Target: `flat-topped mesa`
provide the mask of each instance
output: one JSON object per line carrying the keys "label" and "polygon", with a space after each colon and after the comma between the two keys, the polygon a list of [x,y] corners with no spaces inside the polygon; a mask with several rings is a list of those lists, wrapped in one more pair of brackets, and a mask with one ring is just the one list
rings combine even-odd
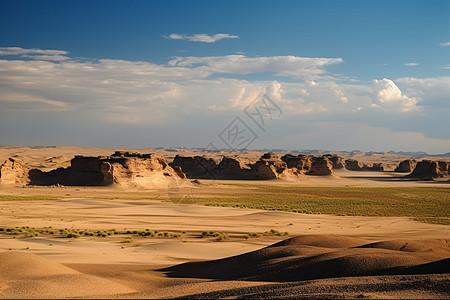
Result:
{"label": "flat-topped mesa", "polygon": [[408,159],[399,163],[398,167],[395,170],[395,172],[400,172],[409,173],[413,171],[417,164],[417,162],[416,160],[412,160]]}
{"label": "flat-topped mesa", "polygon": [[171,168],[163,157],[153,154],[147,154],[127,153],[119,154],[117,151],[114,155],[107,157],[94,157],[76,156],[71,161],[71,166],[67,168],[60,168],[46,173],[36,169],[31,170],[29,174],[31,183],[37,185],[54,185],[59,184],[63,185],[84,186],[98,186],[116,184],[130,184],[140,186],[157,186],[165,183],[172,178],[185,178],[184,173],[178,168]]}
{"label": "flat-topped mesa", "polygon": [[449,175],[449,167],[450,163],[449,162],[425,160],[420,161],[422,162],[418,162],[412,173],[404,177],[413,178],[426,179],[441,178]]}

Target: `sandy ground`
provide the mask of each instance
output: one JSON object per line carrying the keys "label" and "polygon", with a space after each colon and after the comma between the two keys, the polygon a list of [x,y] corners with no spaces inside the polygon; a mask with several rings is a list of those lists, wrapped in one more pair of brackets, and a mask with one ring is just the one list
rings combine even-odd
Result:
{"label": "sandy ground", "polygon": [[112,229],[121,230],[143,230],[147,229],[163,231],[186,231],[186,235],[180,239],[159,239],[137,238],[135,244],[124,248],[120,242],[124,236],[102,238],[56,239],[51,237],[25,238],[0,238],[0,250],[17,249],[25,249],[29,252],[41,255],[58,262],[69,263],[79,262],[86,263],[155,263],[168,264],[182,262],[194,259],[213,259],[230,256],[260,248],[285,238],[273,236],[249,239],[238,238],[223,242],[217,242],[201,239],[193,235],[206,231],[223,231],[229,233],[261,233],[274,229],[283,232],[287,231],[290,235],[313,234],[334,234],[367,238],[373,240],[404,238],[418,239],[450,239],[450,227],[443,225],[426,224],[404,218],[352,217],[345,216],[315,215],[246,209],[219,207],[209,207],[153,201],[72,199],[61,201],[22,201],[19,208],[16,202],[1,201],[2,223],[11,226],[19,226],[65,228],[100,230]]}
{"label": "sandy ground", "polygon": [[[134,242],[129,244],[120,243],[126,236],[121,235],[106,237],[82,237],[75,239],[65,239],[43,235],[32,238],[0,235],[0,255],[11,254],[7,260],[12,264],[17,275],[11,278],[11,272],[3,270],[5,260],[0,256],[0,298],[56,298],[75,297],[164,298],[196,295],[201,298],[216,298],[242,295],[250,297],[302,296],[323,295],[342,295],[351,298],[364,294],[369,298],[377,297],[410,298],[415,295],[419,298],[446,298],[448,293],[436,292],[435,285],[449,284],[448,276],[438,275],[426,275],[422,278],[389,275],[378,280],[380,290],[366,284],[367,279],[350,279],[344,282],[333,279],[322,279],[292,283],[275,283],[270,281],[230,279],[225,281],[212,278],[182,278],[167,275],[158,269],[188,262],[219,259],[257,250],[292,236],[308,234],[329,234],[350,236],[371,241],[398,239],[420,240],[437,239],[450,240],[449,226],[420,223],[407,218],[351,217],[345,216],[315,215],[224,207],[210,207],[149,200],[99,199],[81,197],[62,200],[0,201],[1,225],[18,226],[91,229],[142,230],[149,228],[153,230],[186,231],[182,238],[149,238],[133,237]],[[14,190],[8,189],[2,191],[17,194],[26,189],[27,194],[76,194],[76,188],[27,188]],[[245,239],[238,235],[247,232],[262,233],[271,229],[289,232],[289,236],[267,236]],[[213,238],[200,238],[201,231],[226,231],[232,236],[229,240],[217,241]],[[428,290],[421,287],[419,291],[413,283],[425,280],[434,284]],[[396,284],[406,280],[411,286],[397,291]],[[112,195],[120,191],[100,189],[102,195]],[[33,274],[29,269],[40,269],[44,274]],[[30,261],[27,268],[20,266],[24,259]],[[82,196],[90,190],[80,189]],[[144,194],[156,191],[139,191]],[[384,288],[391,291],[381,293]]]}
{"label": "sandy ground", "polygon": [[[310,254],[321,254],[326,246],[326,235],[342,236],[363,239],[365,243],[401,239],[412,245],[416,241],[450,240],[449,226],[420,223],[403,217],[358,217],[304,214],[236,208],[202,206],[169,202],[171,194],[169,189],[129,189],[89,187],[16,187],[0,186],[0,195],[46,195],[64,198],[60,200],[0,201],[0,226],[17,226],[65,228],[97,230],[115,229],[119,231],[148,229],[162,231],[185,232],[180,238],[146,238],[133,236],[133,243],[121,243],[128,236],[121,234],[104,237],[82,237],[75,239],[60,238],[45,234],[35,237],[0,235],[0,298],[112,298],[164,298],[190,296],[201,298],[241,297],[279,297],[410,298],[450,298],[449,274],[420,275],[390,275],[363,277],[315,279],[291,282],[275,282],[271,280],[249,280],[231,277],[224,281],[214,277],[188,277],[172,276],[159,270],[187,262],[221,259],[255,251],[291,237],[302,235],[319,235],[321,250],[302,244],[280,254],[283,260],[291,259],[285,254],[308,248]],[[444,182],[417,182],[397,180],[383,173],[338,171],[334,177],[305,177],[298,181],[266,181],[262,184],[313,186],[449,186]],[[66,147],[44,148],[0,147],[0,158],[16,155],[29,165],[45,170],[68,165],[73,154],[92,155],[111,154],[115,149]],[[258,183],[254,181],[201,181],[201,195],[206,198],[213,191],[227,193],[246,192],[245,188],[227,187],[226,183]],[[224,241],[200,237],[202,231],[222,231],[230,234],[230,238]],[[288,236],[267,235],[246,239],[241,236],[246,233],[264,233],[272,229],[289,232]],[[446,250],[434,258],[444,260],[450,258]],[[160,154],[174,155],[174,152],[162,149]],[[420,259],[411,263],[425,262]],[[160,197],[162,201],[151,200]],[[242,267],[240,262],[235,268]],[[180,193],[188,193],[189,189]]]}

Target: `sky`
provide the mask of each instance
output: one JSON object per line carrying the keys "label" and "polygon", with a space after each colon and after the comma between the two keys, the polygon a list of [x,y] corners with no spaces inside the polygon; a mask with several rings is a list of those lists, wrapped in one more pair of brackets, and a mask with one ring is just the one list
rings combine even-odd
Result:
{"label": "sky", "polygon": [[65,145],[111,147],[197,147],[304,150],[423,151],[434,154],[450,152],[450,1],[429,0],[365,1],[263,1],[110,1],[40,1],[0,0],[0,145]]}

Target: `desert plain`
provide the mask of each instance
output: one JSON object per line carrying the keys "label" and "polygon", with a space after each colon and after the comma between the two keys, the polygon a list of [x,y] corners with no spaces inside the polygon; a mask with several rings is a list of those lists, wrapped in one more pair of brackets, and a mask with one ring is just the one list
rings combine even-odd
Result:
{"label": "desert plain", "polygon": [[[432,180],[414,180],[394,170],[351,170],[340,168],[325,176],[299,174],[264,180],[223,178],[172,178],[175,173],[157,177],[135,177],[132,182],[104,185],[39,185],[26,182],[0,182],[0,298],[296,298],[450,298],[450,183],[448,174]],[[107,156],[118,150],[103,148],[1,146],[0,157],[2,162],[11,158],[25,168],[49,172],[58,168],[68,168],[75,155],[92,156]],[[187,156],[203,155],[219,160],[223,153],[206,153],[193,149],[161,149],[118,149],[124,151],[156,154],[171,162],[176,155]],[[382,163],[391,168],[409,157],[390,154],[365,155],[361,153],[351,157],[365,163]],[[243,153],[226,153],[251,161],[257,160],[263,153],[254,150]],[[448,157],[426,157],[418,159],[450,161]]]}

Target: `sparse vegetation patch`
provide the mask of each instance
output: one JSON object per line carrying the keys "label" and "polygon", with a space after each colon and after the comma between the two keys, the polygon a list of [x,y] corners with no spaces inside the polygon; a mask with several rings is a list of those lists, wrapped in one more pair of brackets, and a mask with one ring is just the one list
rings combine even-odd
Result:
{"label": "sparse vegetation patch", "polygon": [[305,187],[262,185],[234,184],[233,186],[246,188],[246,192],[225,194],[219,193],[206,197],[196,199],[196,203],[201,205],[274,210],[311,214],[331,214],[345,216],[375,216],[392,217],[399,216],[410,217],[418,221],[430,223],[450,225],[450,188],[442,187]]}

